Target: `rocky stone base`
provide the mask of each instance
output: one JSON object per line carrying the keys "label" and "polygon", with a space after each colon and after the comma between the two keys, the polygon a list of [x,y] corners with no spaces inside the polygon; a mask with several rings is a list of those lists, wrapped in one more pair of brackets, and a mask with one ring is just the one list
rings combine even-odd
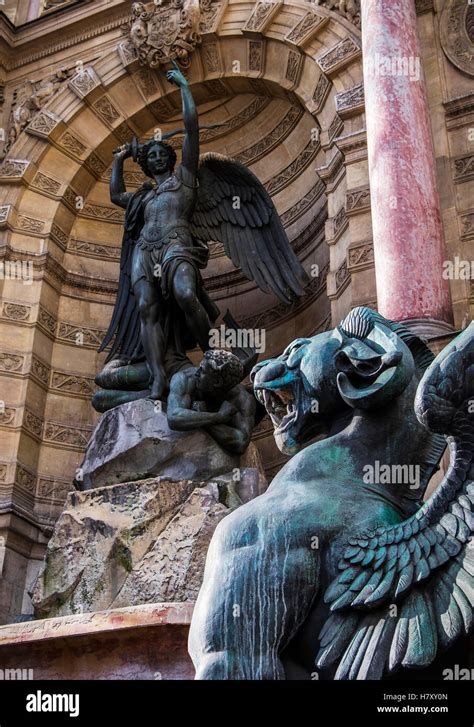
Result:
{"label": "rocky stone base", "polygon": [[237,455],[226,451],[204,430],[182,432],[171,430],[168,425],[166,413],[157,409],[157,404],[149,399],[141,399],[118,406],[102,415],[90,439],[83,462],[76,476],[77,489],[84,490],[159,476],[177,480],[207,481],[215,476],[230,472],[235,468],[255,465],[246,463],[252,447],[247,450],[244,460]]}
{"label": "rocky stone base", "polygon": [[248,475],[230,487],[224,479],[206,483],[160,477],[131,483],[123,483],[83,492],[70,493],[48,545],[44,568],[37,580],[31,594],[36,616],[49,617],[157,602],[195,600],[201,584],[206,554],[210,540],[217,524],[231,509],[224,503],[230,502],[234,507],[242,502],[238,494],[251,488],[253,471],[249,470]]}
{"label": "rocky stone base", "polygon": [[242,457],[225,452],[206,431],[176,432],[168,428],[166,417],[150,400],[139,400],[113,408],[101,417],[87,447],[77,491],[69,493],[65,506],[48,544],[44,565],[30,593],[36,616],[41,618],[83,613],[150,603],[195,601],[201,584],[206,554],[213,533],[218,523],[228,512],[262,493],[266,488],[265,475],[256,449],[252,443]]}

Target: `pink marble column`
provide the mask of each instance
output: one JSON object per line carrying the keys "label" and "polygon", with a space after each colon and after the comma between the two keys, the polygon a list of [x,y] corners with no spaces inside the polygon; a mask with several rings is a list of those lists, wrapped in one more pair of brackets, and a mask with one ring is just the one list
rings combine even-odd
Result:
{"label": "pink marble column", "polygon": [[442,264],[446,257],[436,177],[436,170],[425,85],[422,70],[414,0],[361,0],[365,100],[376,278],[379,311],[385,316],[394,320],[412,321],[413,327],[427,335],[446,332],[452,323],[452,310],[448,280],[442,278]]}

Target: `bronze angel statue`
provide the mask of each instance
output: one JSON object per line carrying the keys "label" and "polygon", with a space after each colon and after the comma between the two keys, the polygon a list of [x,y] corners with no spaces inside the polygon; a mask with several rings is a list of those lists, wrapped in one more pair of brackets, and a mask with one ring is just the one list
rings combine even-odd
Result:
{"label": "bronze angel statue", "polygon": [[[216,154],[199,155],[199,128],[196,107],[186,78],[175,63],[174,68],[167,72],[167,80],[181,88],[184,128],[164,134],[141,145],[135,140],[116,151],[111,173],[110,192],[112,202],[126,209],[120,268],[119,288],[113,316],[100,350],[111,344],[107,366],[96,380],[104,388],[140,389],[153,399],[160,399],[166,390],[170,377],[190,364],[185,352],[198,344],[204,352],[209,349],[209,331],[220,313],[204,288],[201,273],[208,263],[210,241],[222,242],[227,257],[264,291],[275,293],[279,299],[289,304],[304,293],[307,277],[291,248],[271,198],[255,175],[239,162]],[[123,161],[131,155],[150,179],[136,193],[126,192],[123,175]],[[176,153],[165,139],[184,131],[182,163],[175,169]],[[103,412],[111,402],[95,401],[94,406]],[[136,393],[114,400],[114,404],[137,397]]]}

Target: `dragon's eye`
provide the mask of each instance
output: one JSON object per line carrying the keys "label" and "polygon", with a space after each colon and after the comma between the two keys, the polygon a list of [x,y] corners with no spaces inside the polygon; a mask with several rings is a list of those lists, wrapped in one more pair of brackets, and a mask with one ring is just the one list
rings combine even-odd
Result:
{"label": "dragon's eye", "polygon": [[285,350],[282,356],[282,358],[286,360],[293,354],[304,346],[309,343],[309,339],[297,339],[291,343]]}

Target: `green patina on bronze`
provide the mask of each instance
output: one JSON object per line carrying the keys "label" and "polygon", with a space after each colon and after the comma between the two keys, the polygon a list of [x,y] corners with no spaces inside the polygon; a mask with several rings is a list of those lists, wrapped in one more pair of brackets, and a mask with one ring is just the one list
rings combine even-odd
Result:
{"label": "green patina on bronze", "polygon": [[[264,494],[239,508],[219,523],[210,545],[202,587],[193,616],[189,645],[199,679],[311,679],[316,671],[321,678],[352,679],[379,679],[402,667],[424,668],[471,628],[473,601],[473,549],[469,547],[473,525],[474,487],[468,475],[473,466],[474,416],[468,403],[474,398],[474,323],[435,359],[425,344],[404,326],[386,320],[368,308],[354,309],[335,330],[292,342],[279,358],[261,363],[253,371],[254,391],[272,418],[275,439],[281,451],[293,455]],[[423,503],[424,492],[446,445],[445,434],[451,450],[451,469],[433,495]],[[374,475],[384,466],[407,476],[388,484]]]}

